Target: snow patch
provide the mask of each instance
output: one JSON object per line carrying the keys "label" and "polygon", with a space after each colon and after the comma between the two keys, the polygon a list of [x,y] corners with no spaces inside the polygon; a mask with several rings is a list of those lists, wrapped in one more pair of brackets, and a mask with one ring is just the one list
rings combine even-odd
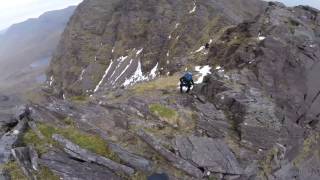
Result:
{"label": "snow patch", "polygon": [[54,77],[52,76],[50,77],[49,86],[53,86],[52,85],[54,81]]}
{"label": "snow patch", "polygon": [[178,23],[175,25],[175,29],[177,29],[179,27],[180,23]]}
{"label": "snow patch", "polygon": [[83,76],[86,71],[84,68],[81,72],[79,79],[79,81],[82,81],[83,80]]}
{"label": "snow patch", "polygon": [[95,86],[94,93],[98,91],[99,88],[103,82],[103,81],[106,77],[113,64],[113,63],[112,59],[111,62],[109,66],[106,70],[105,73],[100,81],[96,87]]}
{"label": "snow patch", "polygon": [[249,64],[251,64],[255,62],[255,59],[254,59],[250,61],[249,60]]}
{"label": "snow patch", "polygon": [[260,31],[257,39],[260,41],[264,40],[266,37],[261,35]]}
{"label": "snow patch", "polygon": [[168,39],[171,39],[172,38],[171,33],[168,37]]}
{"label": "snow patch", "polygon": [[158,63],[157,63],[154,68],[150,71],[150,75],[149,75],[153,80],[155,78],[157,74],[156,74],[158,67]]}
{"label": "snow patch", "polygon": [[13,132],[14,135],[18,135],[20,132],[21,131],[15,130]]}
{"label": "snow patch", "polygon": [[122,56],[118,58],[117,61],[119,61],[121,64],[126,58],[127,60],[128,56]]}
{"label": "snow patch", "polygon": [[216,66],[215,70],[220,70],[221,68],[221,66]]}
{"label": "snow patch", "polygon": [[209,41],[209,43],[210,45],[213,41],[211,38]]}
{"label": "snow patch", "polygon": [[177,36],[176,39],[177,40],[181,37],[179,36]]}
{"label": "snow patch", "polygon": [[200,75],[200,76],[196,82],[195,83],[195,84],[199,84],[203,82],[204,77],[212,73],[210,71],[212,68],[208,65],[202,67],[201,66],[197,66],[195,67],[195,71],[197,71]]}
{"label": "snow patch", "polygon": [[189,11],[189,14],[191,14],[195,12],[196,10],[196,3],[194,1],[194,6],[192,10]]}
{"label": "snow patch", "polygon": [[137,51],[136,55],[139,55],[143,50],[143,48],[141,48],[141,49]]}
{"label": "snow patch", "polygon": [[316,47],[316,44],[312,44],[310,45],[308,46],[312,48]]}
{"label": "snow patch", "polygon": [[148,77],[144,76],[142,72],[141,63],[139,60],[137,68],[134,74],[128,79],[126,79],[126,80],[123,84],[124,86],[128,86],[135,83],[146,80],[148,80]]}
{"label": "snow patch", "polygon": [[113,54],[115,49],[115,48],[113,46],[112,51]]}
{"label": "snow patch", "polygon": [[201,51],[205,49],[205,46],[201,46],[198,50],[195,51],[195,53],[201,52]]}
{"label": "snow patch", "polygon": [[132,58],[129,63],[121,73],[114,81],[114,82],[118,82],[117,81],[127,70],[131,65],[133,60]]}
{"label": "snow patch", "polygon": [[168,58],[170,54],[169,52],[169,50],[166,55]]}

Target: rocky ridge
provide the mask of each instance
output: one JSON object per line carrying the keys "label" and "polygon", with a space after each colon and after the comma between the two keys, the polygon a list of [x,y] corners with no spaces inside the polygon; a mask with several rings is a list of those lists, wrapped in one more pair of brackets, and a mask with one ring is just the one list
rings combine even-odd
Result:
{"label": "rocky ridge", "polygon": [[[11,141],[0,146],[6,149],[3,163],[10,162],[11,150],[25,153],[29,163],[19,163],[26,175],[37,177],[39,170],[31,165],[37,162],[41,168],[48,168],[55,178],[60,177],[67,179],[102,179],[106,177],[113,179],[145,179],[153,175],[164,174],[171,179],[273,179],[277,180],[296,179],[319,179],[320,160],[319,153],[319,82],[316,78],[319,71],[319,11],[310,7],[300,6],[289,9],[280,3],[253,1],[158,1],[151,3],[143,1],[110,1],[88,0],[81,4],[68,26],[51,66],[47,87],[35,94],[30,103],[30,111],[23,111],[21,118],[12,118],[14,123],[9,128],[6,122],[4,126],[8,129],[2,138],[17,140],[14,132],[22,126],[30,126],[18,144]],[[170,33],[171,27],[164,23],[161,27],[151,20],[147,27],[137,28],[141,34],[132,35],[139,32],[134,30],[127,31],[125,24],[130,24],[131,29],[135,23],[134,17],[148,17],[144,13],[153,11],[165,15],[171,8],[178,10],[172,18],[184,18],[181,29],[177,30],[183,41],[171,47],[163,45],[178,37]],[[190,71],[194,70],[195,78],[198,82],[190,94],[180,94],[177,89],[177,81],[186,68]],[[212,24],[204,17],[215,17],[219,13],[221,20]],[[156,33],[142,41],[140,36],[147,33]],[[157,37],[163,37],[164,44],[158,44]],[[196,31],[192,28],[206,29],[208,33]],[[17,162],[21,161],[17,153],[12,153]],[[169,53],[169,62],[166,54],[168,49],[173,50],[173,54]],[[34,154],[33,148],[39,156],[37,161]],[[117,38],[113,39],[113,32],[117,33]],[[158,13],[150,16],[157,19]],[[114,31],[115,24],[121,27]],[[205,43],[209,43],[209,48],[205,48]],[[37,141],[29,141],[31,136]],[[128,80],[128,86],[122,86]],[[93,76],[99,77],[95,81]],[[178,21],[174,20],[172,26]],[[155,55],[150,52],[160,53]],[[141,14],[133,12],[145,12]]]}

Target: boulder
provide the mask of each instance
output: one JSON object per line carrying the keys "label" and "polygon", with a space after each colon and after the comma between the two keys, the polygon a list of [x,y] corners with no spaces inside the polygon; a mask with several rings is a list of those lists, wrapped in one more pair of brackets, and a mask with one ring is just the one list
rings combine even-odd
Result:
{"label": "boulder", "polygon": [[198,178],[202,178],[204,176],[203,175],[202,171],[195,166],[189,162],[176,155],[165,148],[158,142],[155,138],[148,134],[144,131],[140,129],[137,133],[140,138],[150,146],[157,152],[173,165],[175,167],[181,170],[194,177]]}
{"label": "boulder", "polygon": [[205,137],[199,137],[192,136],[188,137],[177,137],[175,141],[178,150],[180,154],[183,158],[192,162],[198,166],[206,169],[210,171],[219,173],[237,175],[242,175],[243,171],[238,162],[235,156],[228,147],[222,140],[218,139],[213,139]]}
{"label": "boulder", "polygon": [[20,147],[12,149],[12,152],[13,156],[18,163],[23,172],[28,178],[28,179],[35,180],[36,178],[33,173],[34,170],[38,170],[38,156],[34,149],[29,147]]}
{"label": "boulder", "polygon": [[78,161],[79,160],[69,158],[66,154],[59,151],[51,151],[41,156],[40,160],[40,164],[47,167],[62,178],[66,180],[72,180],[77,179],[77,180],[100,179],[104,179],[108,178],[108,180],[118,180],[122,179],[113,173],[108,169],[90,162]]}
{"label": "boulder", "polygon": [[75,158],[80,159],[87,162],[96,163],[96,164],[104,166],[115,172],[119,174],[124,174],[129,176],[134,174],[134,170],[131,168],[113,161],[105,157],[101,156],[98,155],[80,147],[77,145],[66,139],[62,136],[55,133],[52,137],[53,139],[63,146],[65,151],[70,155]]}
{"label": "boulder", "polygon": [[109,143],[109,148],[115,153],[116,153],[121,160],[122,161],[132,167],[138,170],[145,172],[149,172],[153,169],[153,165],[152,162],[142,157],[132,153],[126,150],[117,144]]}
{"label": "boulder", "polygon": [[241,141],[245,143],[249,143],[251,147],[253,147],[267,150],[271,148],[277,141],[280,135],[280,133],[279,132],[274,130],[274,129],[262,127],[252,126],[246,125],[242,125],[241,128]]}
{"label": "boulder", "polygon": [[18,141],[21,135],[24,131],[26,127],[27,124],[26,119],[23,119],[10,131],[3,135],[0,140],[0,165],[9,161],[11,157],[11,150]]}

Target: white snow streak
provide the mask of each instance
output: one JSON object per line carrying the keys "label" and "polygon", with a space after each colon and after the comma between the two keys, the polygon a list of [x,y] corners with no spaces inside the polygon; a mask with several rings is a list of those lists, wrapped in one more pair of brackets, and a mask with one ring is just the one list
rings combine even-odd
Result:
{"label": "white snow streak", "polygon": [[81,72],[79,79],[79,81],[82,81],[83,80],[83,76],[86,70],[84,68]]}
{"label": "white snow streak", "polygon": [[205,49],[205,46],[201,46],[198,50],[195,51],[195,53],[201,52],[201,51]]}
{"label": "white snow streak", "polygon": [[208,65],[207,65],[202,67],[200,66],[196,66],[195,68],[195,72],[196,70],[199,74],[200,72],[200,77],[198,79],[195,83],[195,84],[199,84],[203,82],[204,77],[212,73],[210,71],[212,68]]}
{"label": "white snow streak", "polygon": [[136,55],[139,55],[143,50],[143,48],[141,48],[141,49],[137,51]]}
{"label": "white snow streak", "polygon": [[118,82],[117,81],[127,70],[131,65],[133,60],[132,58],[129,63],[121,73],[114,81],[114,82]]}
{"label": "white snow streak", "polygon": [[261,35],[261,34],[260,32],[257,39],[260,41],[264,40],[266,37]]}
{"label": "white snow streak", "polygon": [[50,77],[49,86],[52,86],[53,82],[54,82],[54,80],[53,76]]}
{"label": "white snow streak", "polygon": [[210,45],[213,41],[214,40],[210,39],[209,43]]}
{"label": "white snow streak", "polygon": [[194,6],[192,10],[188,12],[190,13],[188,14],[194,13],[196,10],[196,3],[194,1]]}
{"label": "white snow streak", "polygon": [[158,63],[157,63],[154,68],[150,71],[150,76],[153,80],[155,78],[157,74],[156,73],[158,67]]}
{"label": "white snow streak", "polygon": [[120,57],[116,60],[120,62],[118,63],[122,63],[126,58],[127,60],[128,56],[122,56]]}
{"label": "white snow streak", "polygon": [[175,25],[175,29],[177,29],[179,27],[180,23],[178,23]]}
{"label": "white snow streak", "polygon": [[113,62],[112,60],[109,66],[106,70],[105,73],[100,81],[96,87],[94,91],[95,92],[97,92],[103,81],[107,75],[113,64]]}
{"label": "white snow streak", "polygon": [[147,77],[143,75],[141,66],[141,62],[139,60],[137,68],[134,74],[128,79],[126,79],[126,81],[122,84],[125,86],[127,86],[140,81],[146,80],[148,79]]}

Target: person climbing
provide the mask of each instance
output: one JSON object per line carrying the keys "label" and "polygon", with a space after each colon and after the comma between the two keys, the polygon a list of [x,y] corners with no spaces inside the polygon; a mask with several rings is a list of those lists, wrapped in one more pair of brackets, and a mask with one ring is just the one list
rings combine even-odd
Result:
{"label": "person climbing", "polygon": [[194,83],[193,79],[192,74],[191,72],[187,72],[184,76],[180,78],[180,92],[183,93],[183,87],[187,87],[187,89],[186,93],[188,93],[190,90],[192,85],[193,87]]}
{"label": "person climbing", "polygon": [[205,49],[209,49],[210,48],[210,44],[208,43],[205,44]]}

